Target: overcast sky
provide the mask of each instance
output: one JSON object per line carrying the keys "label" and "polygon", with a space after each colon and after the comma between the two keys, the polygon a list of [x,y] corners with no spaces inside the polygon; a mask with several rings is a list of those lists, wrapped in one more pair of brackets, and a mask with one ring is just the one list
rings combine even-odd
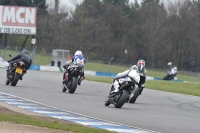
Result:
{"label": "overcast sky", "polygon": [[[76,4],[79,3],[80,3],[84,0],[60,0],[60,7],[66,6],[68,9],[74,9]],[[166,2],[166,3],[170,1],[174,1],[173,2],[178,0],[160,0],[165,2]],[[48,5],[49,3],[54,3],[54,0],[47,0]],[[134,2],[136,0],[129,0],[130,2]],[[142,0],[138,0],[139,4]],[[50,8],[52,6],[53,8],[53,5],[51,4]]]}

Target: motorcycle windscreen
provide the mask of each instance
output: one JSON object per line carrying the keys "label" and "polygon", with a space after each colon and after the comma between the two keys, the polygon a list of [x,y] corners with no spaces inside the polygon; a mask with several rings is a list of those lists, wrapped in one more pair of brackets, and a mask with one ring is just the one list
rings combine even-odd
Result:
{"label": "motorcycle windscreen", "polygon": [[140,78],[140,76],[136,70],[131,70],[128,74],[128,76],[133,78],[133,80],[137,83],[135,84],[139,84]]}

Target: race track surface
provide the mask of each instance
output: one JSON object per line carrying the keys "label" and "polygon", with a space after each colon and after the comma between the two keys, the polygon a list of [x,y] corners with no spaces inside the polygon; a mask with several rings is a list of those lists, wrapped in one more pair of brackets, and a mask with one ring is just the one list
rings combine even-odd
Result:
{"label": "race track surface", "polygon": [[109,92],[110,84],[101,83],[89,81],[84,80],[81,86],[79,86],[74,94],[69,94],[68,92],[62,93],[62,73],[50,72],[32,71],[28,71],[26,75],[24,76],[22,81],[19,81],[16,87],[8,86],[5,85],[5,76],[6,74],[5,69],[0,69],[0,92],[6,93],[37,102],[65,110],[70,111],[84,115],[118,123],[141,128],[165,133],[200,133],[200,97],[171,93],[159,91],[144,89],[143,93],[137,100],[135,104],[131,104],[127,103],[120,109],[114,108],[113,104],[108,107],[104,106],[104,101]]}

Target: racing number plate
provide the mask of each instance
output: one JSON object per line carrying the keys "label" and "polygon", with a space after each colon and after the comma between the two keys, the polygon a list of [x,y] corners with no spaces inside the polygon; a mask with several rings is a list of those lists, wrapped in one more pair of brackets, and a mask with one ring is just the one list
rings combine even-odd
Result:
{"label": "racing number plate", "polygon": [[16,72],[20,74],[22,74],[23,70],[19,68],[16,68]]}

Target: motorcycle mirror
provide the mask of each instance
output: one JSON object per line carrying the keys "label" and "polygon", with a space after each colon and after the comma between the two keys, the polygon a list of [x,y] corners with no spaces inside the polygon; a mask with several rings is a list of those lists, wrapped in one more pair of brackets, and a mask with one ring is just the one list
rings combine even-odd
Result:
{"label": "motorcycle mirror", "polygon": [[11,53],[10,55],[9,53],[9,57],[12,57]]}

